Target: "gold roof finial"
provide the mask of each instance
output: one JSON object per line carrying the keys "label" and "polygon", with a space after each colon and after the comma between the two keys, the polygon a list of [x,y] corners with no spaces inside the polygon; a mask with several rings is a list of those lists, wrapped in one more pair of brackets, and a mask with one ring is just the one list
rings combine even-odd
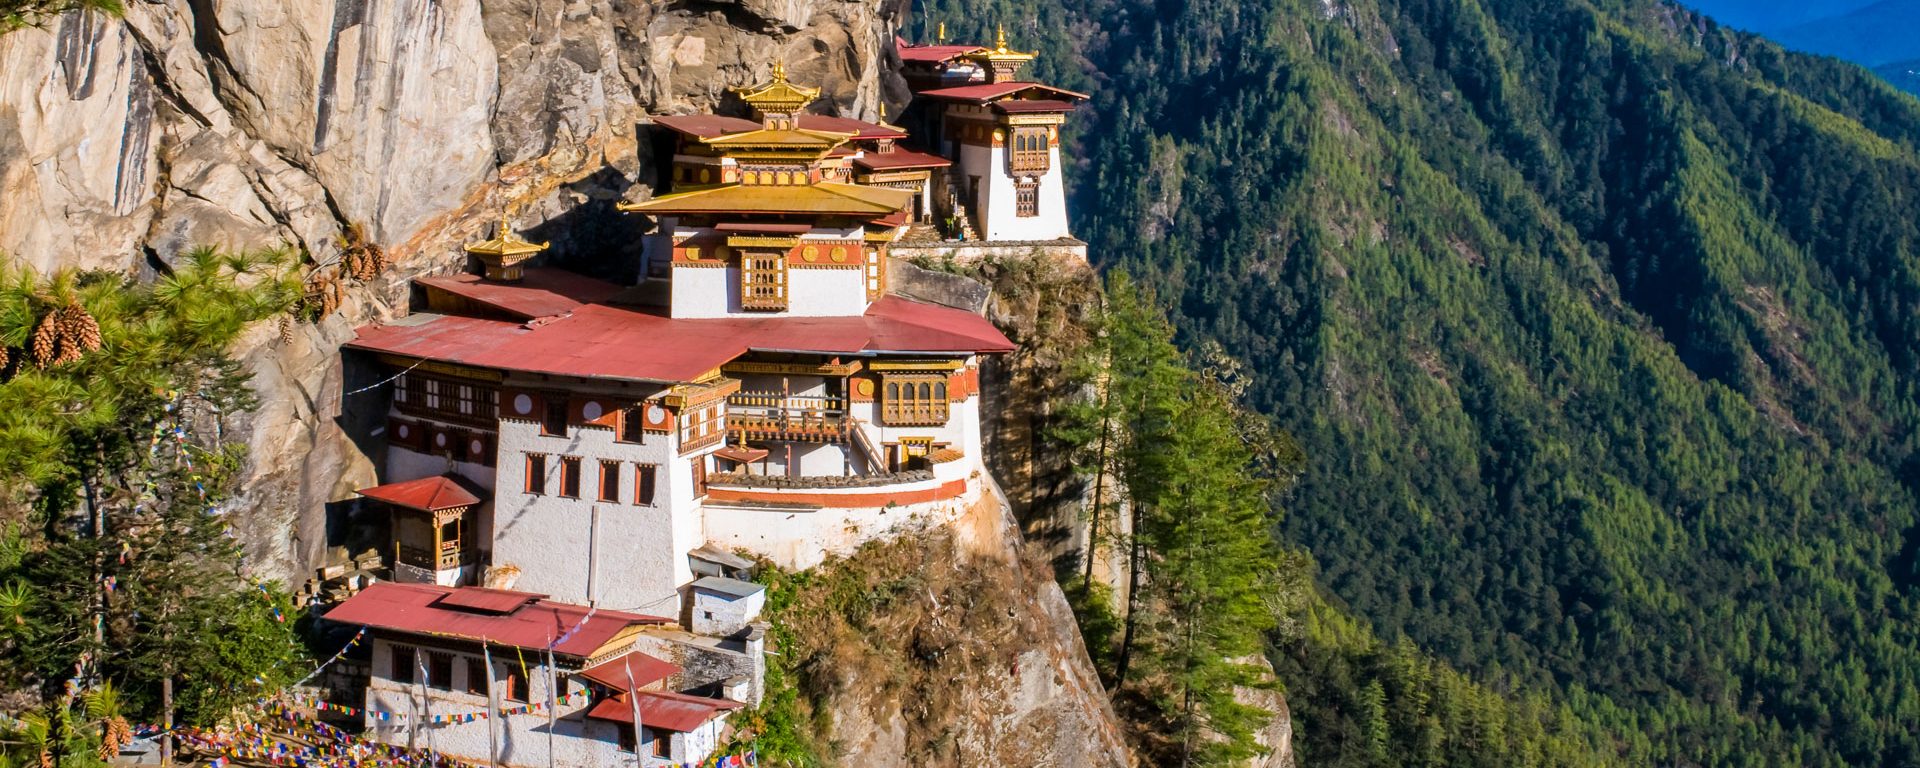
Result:
{"label": "gold roof finial", "polygon": [[730,89],[763,116],[772,115],[791,115],[800,112],[804,106],[819,97],[820,89],[799,87],[788,81],[787,69],[783,60],[774,60],[771,69],[771,77],[767,82],[747,87],[738,87]]}
{"label": "gold roof finial", "polygon": [[997,31],[996,48],[998,52],[1004,53],[1009,51],[1009,46],[1005,31],[1004,24],[999,24]]}
{"label": "gold roof finial", "polygon": [[936,41],[941,44],[945,44],[947,37],[946,26],[943,20],[938,25],[936,37]]}
{"label": "gold roof finial", "polygon": [[481,259],[485,267],[486,276],[490,279],[505,281],[517,281],[521,275],[520,263],[549,248],[549,243],[533,243],[518,236],[512,230],[509,210],[502,209],[496,235],[492,239],[466,246],[465,251]]}

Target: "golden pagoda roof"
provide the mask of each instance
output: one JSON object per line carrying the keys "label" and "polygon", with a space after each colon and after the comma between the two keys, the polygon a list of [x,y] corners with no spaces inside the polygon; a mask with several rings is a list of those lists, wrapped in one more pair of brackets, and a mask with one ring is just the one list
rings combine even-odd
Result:
{"label": "golden pagoda roof", "polygon": [[982,51],[969,54],[965,57],[989,61],[1008,61],[1025,62],[1036,58],[1035,54],[1011,50],[1006,35],[1004,26],[1000,26],[997,31],[997,37],[995,45]]}
{"label": "golden pagoda roof", "polygon": [[544,251],[549,247],[549,243],[533,243],[523,239],[513,232],[507,215],[503,213],[494,238],[466,246],[466,252],[481,256],[509,257],[530,255]]}
{"label": "golden pagoda roof", "polygon": [[738,87],[731,89],[751,106],[764,113],[792,113],[798,111],[819,97],[821,90],[817,88],[807,88],[794,85],[787,80],[784,63],[776,62],[773,66],[771,78],[768,82],[748,87]]}
{"label": "golden pagoda roof", "polygon": [[759,148],[782,149],[807,149],[818,148],[824,152],[853,138],[857,134],[796,128],[788,129],[763,129],[699,139],[702,143],[722,149],[742,149]]}
{"label": "golden pagoda roof", "polygon": [[621,203],[618,207],[620,211],[662,214],[735,213],[788,213],[860,216],[882,216],[896,212],[912,204],[912,191],[843,183],[823,182],[815,184],[785,186],[736,184],[667,195],[640,203]]}

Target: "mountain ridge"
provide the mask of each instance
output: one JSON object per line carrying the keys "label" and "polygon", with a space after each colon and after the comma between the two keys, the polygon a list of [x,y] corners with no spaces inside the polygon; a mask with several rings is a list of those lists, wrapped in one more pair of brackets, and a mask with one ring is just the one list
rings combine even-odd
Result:
{"label": "mountain ridge", "polygon": [[[1787,50],[1672,5],[1639,0],[1239,2],[1178,6],[1109,0],[1056,0],[1020,42],[1091,62],[1096,123],[1077,133],[1088,159],[1074,179],[1086,240],[1169,299],[1185,342],[1217,341],[1258,375],[1249,401],[1298,437],[1310,460],[1281,533],[1314,554],[1323,584],[1392,642],[1404,638],[1474,675],[1549,697],[1604,733],[1628,763],[1845,765],[1920,761],[1915,735],[1882,725],[1920,717],[1915,491],[1914,397],[1920,374],[1909,305],[1920,293],[1914,190],[1920,188],[1920,105],[1860,68]],[[1308,697],[1295,703],[1306,763],[1376,764],[1365,749],[1313,743],[1316,723],[1345,718]]]}

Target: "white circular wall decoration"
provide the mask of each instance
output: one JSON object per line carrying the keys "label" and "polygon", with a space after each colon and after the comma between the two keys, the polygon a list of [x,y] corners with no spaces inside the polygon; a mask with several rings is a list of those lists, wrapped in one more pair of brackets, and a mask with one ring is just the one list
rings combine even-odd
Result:
{"label": "white circular wall decoration", "polygon": [[396,435],[401,438],[409,438],[411,433],[410,425],[403,423],[396,426]]}
{"label": "white circular wall decoration", "polygon": [[659,405],[656,404],[648,406],[645,416],[647,425],[664,425],[668,420],[668,414],[665,408]]}
{"label": "white circular wall decoration", "polygon": [[529,395],[523,393],[515,396],[514,402],[514,408],[516,413],[522,415],[530,415],[533,409],[533,401]]}
{"label": "white circular wall decoration", "polygon": [[582,416],[584,421],[592,421],[600,419],[604,413],[602,406],[597,401],[589,401],[582,406]]}
{"label": "white circular wall decoration", "polygon": [[435,446],[443,448],[447,446],[447,437],[445,433],[439,433],[435,435]]}
{"label": "white circular wall decoration", "polygon": [[471,455],[477,456],[484,453],[484,445],[481,440],[476,439],[470,442],[469,453]]}

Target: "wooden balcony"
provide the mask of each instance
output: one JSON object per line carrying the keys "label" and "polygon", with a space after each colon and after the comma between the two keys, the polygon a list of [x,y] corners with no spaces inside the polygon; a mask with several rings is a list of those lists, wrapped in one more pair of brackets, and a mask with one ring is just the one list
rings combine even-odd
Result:
{"label": "wooden balcony", "polygon": [[854,421],[848,416],[846,398],[817,396],[789,396],[778,393],[759,393],[747,392],[729,396],[727,406],[727,430],[743,441],[766,440],[813,442],[842,442],[847,440]]}
{"label": "wooden balcony", "polygon": [[433,570],[450,570],[473,564],[476,560],[477,552],[464,550],[459,541],[441,542],[439,552],[434,554],[429,547],[419,547],[403,544],[398,546],[398,562],[418,568]]}

